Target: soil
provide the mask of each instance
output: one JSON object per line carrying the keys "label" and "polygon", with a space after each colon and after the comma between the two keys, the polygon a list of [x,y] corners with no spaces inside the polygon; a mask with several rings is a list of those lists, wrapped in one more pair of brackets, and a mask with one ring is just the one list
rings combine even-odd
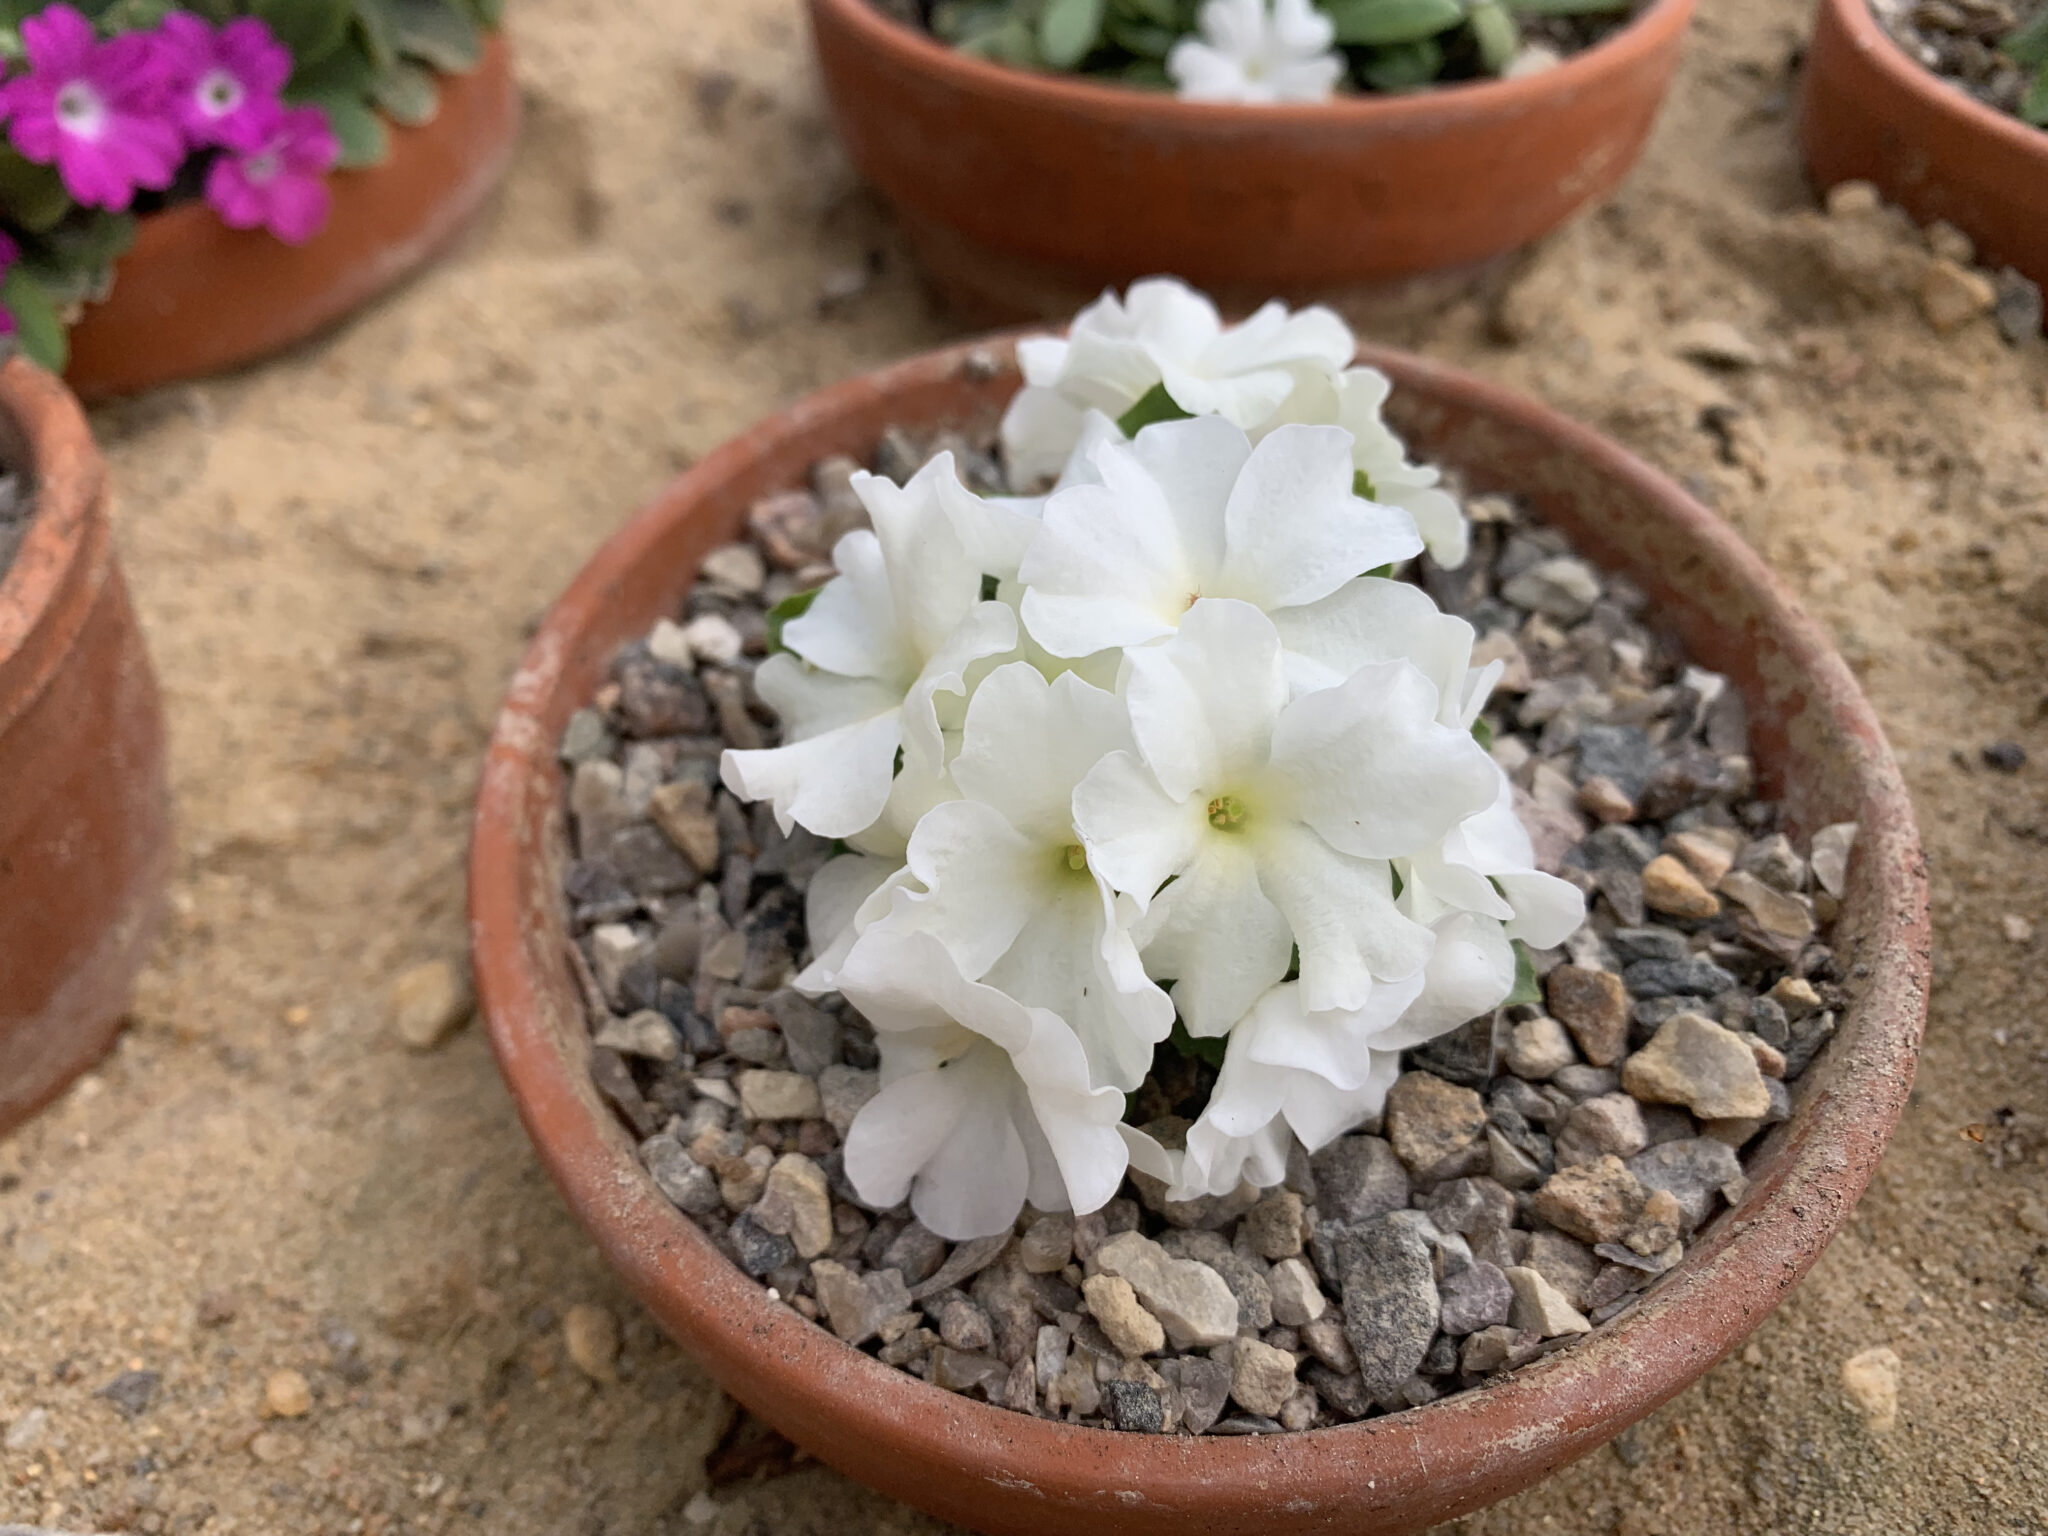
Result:
{"label": "soil", "polygon": [[1909,56],[1977,99],[2005,113],[2018,116],[2034,72],[1999,51],[1999,45],[2042,12],[2041,0],[1871,0],[1872,14]]}
{"label": "soil", "polygon": [[[814,1466],[697,1498],[729,1411],[700,1369],[657,1335],[564,1212],[527,1147],[475,1027],[428,1055],[397,1041],[387,996],[396,972],[463,953],[462,860],[478,754],[527,627],[588,552],[672,471],[799,392],[941,338],[893,234],[832,148],[792,0],[638,0],[509,8],[533,114],[511,183],[483,226],[443,264],[330,339],[244,377],[154,395],[95,417],[119,484],[123,552],[165,684],[183,843],[172,920],[119,1051],[0,1156],[0,1521],[186,1532],[927,1533],[935,1524]],[[1621,195],[1479,291],[1419,314],[1386,305],[1371,332],[1507,379],[1614,435],[1712,499],[1830,625],[1878,704],[1922,811],[1937,905],[1937,980],[1925,1059],[1906,1123],[1849,1229],[1743,1350],[1619,1443],[1459,1528],[1469,1536],[2043,1531],[2048,1501],[2048,1253],[2048,986],[2034,933],[2048,918],[2048,505],[2048,347],[2006,344],[1983,315],[1937,334],[1914,295],[1925,252],[1881,217],[1822,215],[1796,167],[1787,66],[1809,27],[1804,0],[1707,0],[1657,139]],[[1898,1425],[1877,1431],[1843,1392],[1843,1363],[1876,1346],[1900,1358]],[[1679,355],[1685,325],[1734,324],[1763,355],[1759,366],[1716,373]],[[715,1464],[722,1478],[790,1461],[744,1435]],[[2033,753],[2011,774],[1980,756],[2001,740]]]}

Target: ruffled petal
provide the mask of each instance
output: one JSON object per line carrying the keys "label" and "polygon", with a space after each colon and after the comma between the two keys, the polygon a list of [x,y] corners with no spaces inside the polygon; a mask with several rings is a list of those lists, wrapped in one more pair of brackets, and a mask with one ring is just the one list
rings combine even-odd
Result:
{"label": "ruffled petal", "polygon": [[1408,513],[1363,500],[1352,493],[1351,445],[1347,434],[1335,427],[1289,425],[1272,432],[1254,449],[1231,493],[1226,514],[1227,557],[1215,592],[1274,609],[1315,602],[1375,567],[1412,557],[1424,547]]}
{"label": "ruffled petal", "polygon": [[1240,838],[1220,833],[1206,838],[1195,862],[1154,901],[1139,934],[1148,971],[1158,979],[1174,981],[1173,999],[1190,1033],[1198,1037],[1219,1037],[1231,1029],[1265,990],[1285,977],[1291,957],[1292,938],[1286,921],[1260,887],[1256,862]]}
{"label": "ruffled petal", "polygon": [[1180,873],[1194,857],[1206,827],[1202,805],[1170,799],[1159,787],[1155,776],[1132,753],[1116,752],[1105,757],[1074,792],[1075,824],[1093,869],[1117,891],[1127,894],[1142,913],[1168,878]]}
{"label": "ruffled petal", "polygon": [[1312,1011],[1362,1009],[1374,992],[1375,978],[1394,981],[1420,974],[1434,946],[1430,930],[1402,915],[1394,899],[1391,868],[1385,861],[1360,859],[1341,854],[1304,826],[1291,824],[1261,833],[1255,839],[1260,885],[1285,918],[1299,950],[1303,1006]]}
{"label": "ruffled petal", "polygon": [[1242,787],[1233,781],[1253,774],[1265,761],[1287,692],[1278,633],[1266,616],[1247,603],[1225,599],[1204,599],[1190,608],[1171,641],[1127,653],[1126,698],[1138,749],[1168,795],[1177,800],[1200,792],[1212,794]]}

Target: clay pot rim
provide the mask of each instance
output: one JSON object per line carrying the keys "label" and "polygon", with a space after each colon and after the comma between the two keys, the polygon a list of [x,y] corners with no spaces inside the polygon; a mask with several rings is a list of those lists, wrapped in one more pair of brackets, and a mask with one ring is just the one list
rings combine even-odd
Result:
{"label": "clay pot rim", "polygon": [[[839,383],[766,418],[681,476],[600,547],[543,620],[512,678],[481,780],[467,876],[480,1005],[502,1075],[545,1166],[614,1269],[738,1395],[795,1403],[847,1444],[944,1463],[966,1483],[1037,1493],[1046,1512],[1202,1508],[1226,1530],[1256,1529],[1261,1514],[1355,1516],[1446,1483],[1445,1519],[1573,1460],[1684,1389],[1750,1333],[1812,1265],[1866,1187],[1903,1108],[1926,1004],[1929,963],[1926,879],[1910,799],[1875,714],[1847,666],[1762,558],[1713,513],[1611,439],[1490,381],[1417,357],[1364,346],[1357,359],[1392,373],[1397,391],[1420,382],[1547,436],[1649,501],[1734,573],[1791,667],[1813,685],[1808,708],[1826,719],[1861,826],[1845,907],[1866,911],[1874,974],[1852,1002],[1860,1046],[1799,1110],[1763,1179],[1652,1292],[1583,1341],[1477,1388],[1389,1416],[1317,1430],[1247,1437],[1150,1436],[1037,1419],[949,1393],[844,1344],[748,1279],[658,1190],[584,1072],[558,1049],[547,983],[529,962],[526,940],[560,927],[548,860],[534,840],[560,809],[533,805],[534,786],[556,781],[555,741],[543,718],[582,630],[669,527],[729,480],[782,455],[813,426],[887,396],[957,376],[1037,327],[954,345]],[[1099,1469],[1114,1463],[1115,1484],[1106,1492]]]}
{"label": "clay pot rim", "polygon": [[1145,130],[1285,127],[1373,119],[1381,129],[1429,128],[1451,111],[1515,113],[1536,108],[1549,96],[1590,85],[1595,78],[1636,68],[1661,42],[1669,20],[1681,27],[1695,0],[1652,0],[1619,30],[1553,68],[1515,79],[1496,78],[1458,83],[1440,90],[1408,94],[1339,96],[1323,102],[1257,104],[1184,100],[1173,95],[1098,82],[1090,77],[1027,70],[961,53],[920,29],[884,16],[869,0],[813,0],[870,49],[890,56],[900,65],[945,78],[964,92],[995,96],[1057,112],[1096,117],[1128,117]]}
{"label": "clay pot rim", "polygon": [[[26,532],[7,571],[0,573],[0,677],[22,651],[71,582],[91,573],[84,569],[105,539],[104,520],[84,515],[101,501],[106,472],[82,407],[60,379],[17,355],[0,372],[0,448],[23,460],[11,466],[27,478],[32,504]],[[0,688],[0,722],[11,714],[8,688]]]}
{"label": "clay pot rim", "polygon": [[2048,174],[2048,132],[1985,104],[1913,59],[1874,17],[1866,0],[1822,0],[1844,29],[1857,54],[1870,67],[1928,107],[1968,125],[1973,131],[2004,140],[2013,149],[2037,158]]}

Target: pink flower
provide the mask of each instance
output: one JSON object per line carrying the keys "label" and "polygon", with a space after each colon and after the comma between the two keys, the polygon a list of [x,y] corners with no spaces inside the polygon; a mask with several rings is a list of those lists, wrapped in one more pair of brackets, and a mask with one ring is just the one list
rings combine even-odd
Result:
{"label": "pink flower", "polygon": [[331,198],[323,178],[339,157],[339,144],[323,112],[318,107],[299,107],[275,112],[259,145],[248,152],[230,150],[215,160],[206,177],[206,198],[229,227],[240,229],[263,227],[288,244],[303,244],[317,234],[326,221]]}
{"label": "pink flower", "polygon": [[160,190],[170,186],[187,149],[167,106],[171,62],[153,34],[128,34],[98,43],[91,23],[74,8],[59,3],[24,21],[20,29],[30,72],[0,86],[0,119],[11,119],[12,143],[26,158],[41,165],[55,162],[68,192],[82,205],[122,211],[131,205],[137,187]]}
{"label": "pink flower", "polygon": [[280,92],[293,70],[292,56],[263,21],[249,16],[232,21],[218,31],[190,12],[174,12],[164,17],[158,34],[175,63],[172,108],[192,147],[224,146],[245,151],[257,148],[273,123]]}

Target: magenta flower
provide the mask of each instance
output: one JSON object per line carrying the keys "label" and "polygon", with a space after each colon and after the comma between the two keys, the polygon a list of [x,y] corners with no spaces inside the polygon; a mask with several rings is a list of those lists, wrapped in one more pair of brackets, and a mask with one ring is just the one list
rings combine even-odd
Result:
{"label": "magenta flower", "polygon": [[261,19],[242,17],[217,30],[189,12],[174,12],[164,17],[158,33],[174,62],[172,109],[193,148],[220,146],[241,150],[255,150],[273,125],[279,94],[294,68],[291,55]]}
{"label": "magenta flower", "polygon": [[55,163],[68,192],[81,205],[117,210],[129,208],[138,187],[159,190],[169,187],[186,153],[184,140],[166,107],[172,62],[154,34],[129,34],[99,43],[90,22],[74,8],[59,3],[25,20],[20,28],[30,71],[0,87],[0,119],[10,119],[12,144],[28,159],[39,164]]}
{"label": "magenta flower", "polygon": [[205,195],[227,226],[239,229],[266,227],[286,244],[303,244],[317,234],[326,221],[330,200],[324,177],[339,157],[339,144],[323,112],[318,107],[300,107],[275,111],[259,146],[249,151],[228,151],[215,160],[207,175]]}

